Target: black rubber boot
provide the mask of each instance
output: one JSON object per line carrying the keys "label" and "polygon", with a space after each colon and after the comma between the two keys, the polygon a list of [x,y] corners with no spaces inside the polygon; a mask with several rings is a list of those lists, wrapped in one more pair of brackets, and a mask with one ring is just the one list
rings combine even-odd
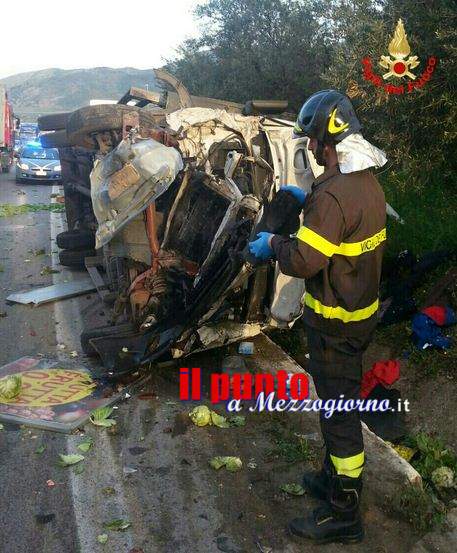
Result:
{"label": "black rubber boot", "polygon": [[328,504],[316,509],[307,517],[293,519],[289,524],[289,530],[293,535],[312,540],[320,544],[333,542],[348,543],[360,542],[364,536],[359,507],[362,484],[361,478],[351,478],[343,476],[332,476],[330,483],[329,497]]}
{"label": "black rubber boot", "polygon": [[310,494],[317,499],[324,500],[327,498],[329,491],[331,475],[331,463],[330,458],[327,454],[324,459],[323,465],[320,471],[308,471],[303,474],[302,485]]}

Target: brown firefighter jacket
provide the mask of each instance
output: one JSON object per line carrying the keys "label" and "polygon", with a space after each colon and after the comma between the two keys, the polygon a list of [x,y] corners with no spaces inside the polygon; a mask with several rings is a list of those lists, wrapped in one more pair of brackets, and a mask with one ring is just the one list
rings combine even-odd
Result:
{"label": "brown firefighter jacket", "polygon": [[315,182],[304,206],[303,226],[299,229],[296,238],[287,238],[275,234],[271,244],[282,272],[288,275],[305,279],[306,291],[304,298],[304,319],[307,324],[330,335],[361,336],[371,333],[376,324],[379,301],[378,297],[383,249],[386,238],[386,211],[384,193],[377,180],[369,170],[342,174],[337,166],[325,171]]}

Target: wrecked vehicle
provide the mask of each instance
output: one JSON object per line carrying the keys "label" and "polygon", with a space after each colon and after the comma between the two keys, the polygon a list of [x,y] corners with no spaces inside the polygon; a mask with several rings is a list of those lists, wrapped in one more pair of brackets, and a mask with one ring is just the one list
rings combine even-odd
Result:
{"label": "wrecked vehicle", "polygon": [[[281,184],[295,184],[307,191],[320,168],[308,156],[305,139],[292,141],[290,120],[278,117],[287,107],[287,102],[249,102],[244,106],[218,100],[191,97],[180,83],[163,71],[158,75],[174,87],[175,92],[152,93],[136,89],[128,93],[121,104],[84,107],[69,114],[60,114],[65,127],[41,137],[47,145],[60,142],[61,148],[82,148],[95,160],[90,176],[91,205],[96,219],[95,242],[87,240],[82,248],[96,246],[84,260],[104,300],[112,302],[111,325],[86,330],[81,337],[84,352],[98,354],[110,375],[119,375],[156,359],[167,351],[178,357],[252,336],[267,326],[288,327],[300,316],[304,285],[302,280],[282,275],[273,263],[258,266],[248,252],[247,244],[260,229],[289,234],[298,226],[300,209],[278,191]],[[64,195],[83,187],[85,199],[90,186],[67,181]],[[92,224],[78,221],[76,227],[85,237]]]}

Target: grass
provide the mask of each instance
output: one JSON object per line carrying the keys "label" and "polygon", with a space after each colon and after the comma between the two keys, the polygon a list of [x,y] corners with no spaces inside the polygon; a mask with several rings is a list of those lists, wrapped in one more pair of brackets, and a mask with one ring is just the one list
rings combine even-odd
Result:
{"label": "grass", "polygon": [[457,191],[444,185],[437,176],[435,180],[414,181],[406,174],[392,173],[384,178],[380,178],[386,195],[386,199],[405,221],[404,225],[398,223],[390,217],[388,218],[387,229],[388,236],[386,256],[393,256],[406,249],[418,254],[428,251],[447,249],[457,250],[457,219],[455,215],[455,207],[457,203]]}
{"label": "grass", "polygon": [[431,493],[424,489],[411,485],[400,490],[397,495],[393,498],[392,503],[386,506],[389,511],[393,508],[400,516],[406,520],[419,532],[424,533],[433,529],[439,526],[445,521],[446,510],[443,504]]}
{"label": "grass", "polygon": [[271,420],[268,426],[267,431],[272,437],[274,443],[274,447],[267,451],[266,457],[270,460],[273,458],[280,459],[288,463],[293,463],[307,461],[311,458],[311,450],[308,441],[298,433],[296,433],[289,423],[287,418],[278,416],[278,414],[270,414]]}

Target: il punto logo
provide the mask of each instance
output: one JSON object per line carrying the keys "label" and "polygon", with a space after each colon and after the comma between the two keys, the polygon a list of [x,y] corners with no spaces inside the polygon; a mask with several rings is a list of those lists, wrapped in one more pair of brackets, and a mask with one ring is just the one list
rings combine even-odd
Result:
{"label": "il punto logo", "polygon": [[[393,37],[389,44],[388,49],[390,55],[382,55],[378,63],[382,67],[387,70],[382,77],[374,73],[372,60],[366,56],[362,61],[363,67],[363,75],[365,80],[372,82],[375,86],[384,88],[388,94],[399,94],[410,93],[416,88],[422,88],[430,79],[434,71],[437,62],[436,58],[432,56],[428,59],[426,67],[421,76],[417,79],[417,75],[411,71],[421,64],[416,55],[410,56],[411,50],[404,27],[402,20],[400,19],[397,24]],[[383,82],[390,79],[410,79],[406,84],[395,84]]]}

